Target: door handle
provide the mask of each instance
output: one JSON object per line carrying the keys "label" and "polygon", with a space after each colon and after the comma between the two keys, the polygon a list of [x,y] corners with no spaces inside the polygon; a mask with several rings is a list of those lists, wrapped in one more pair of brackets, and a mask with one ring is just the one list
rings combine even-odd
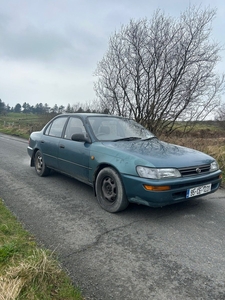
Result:
{"label": "door handle", "polygon": [[63,149],[66,147],[62,144],[61,143],[59,147]]}

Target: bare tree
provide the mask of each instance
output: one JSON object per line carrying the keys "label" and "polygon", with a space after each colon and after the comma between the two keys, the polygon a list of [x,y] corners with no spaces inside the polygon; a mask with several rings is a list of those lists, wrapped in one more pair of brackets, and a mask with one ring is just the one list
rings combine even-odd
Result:
{"label": "bare tree", "polygon": [[83,103],[77,102],[79,103],[73,104],[73,105],[71,109],[71,112],[88,112],[86,113],[95,112],[102,113],[102,111],[99,106],[99,102],[97,100],[92,102],[90,102],[92,101]]}
{"label": "bare tree", "polygon": [[98,78],[95,84],[95,91],[101,103],[102,109],[108,109],[111,113],[133,118],[144,125],[153,132],[159,134],[163,132],[171,133],[177,127],[178,121],[186,121],[203,120],[219,105],[220,95],[224,89],[224,75],[218,76],[214,71],[216,65],[220,59],[219,53],[222,49],[220,45],[210,40],[211,24],[216,14],[216,9],[207,9],[203,10],[199,7],[190,7],[180,15],[179,21],[166,16],[159,10],[155,12],[151,20],[144,19],[137,21],[131,20],[127,26],[122,26],[120,32],[116,32],[110,39],[107,53],[98,64],[95,74]]}

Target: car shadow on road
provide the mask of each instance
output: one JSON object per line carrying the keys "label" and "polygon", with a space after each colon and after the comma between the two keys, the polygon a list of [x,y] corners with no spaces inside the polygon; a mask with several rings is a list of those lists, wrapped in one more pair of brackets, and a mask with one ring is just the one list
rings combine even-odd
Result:
{"label": "car shadow on road", "polygon": [[93,214],[98,213],[103,216],[109,214],[115,216],[112,218],[126,218],[133,219],[137,218],[152,219],[165,218],[171,216],[180,218],[188,215],[192,215],[199,216],[203,214],[207,211],[219,210],[218,203],[214,200],[213,200],[215,196],[205,196],[193,199],[190,199],[184,202],[175,203],[167,206],[156,208],[130,203],[126,210],[119,212],[120,213],[111,214],[103,210],[98,204],[97,199],[94,194],[92,187],[73,178],[63,174],[53,171],[52,171],[50,177],[49,175],[48,180],[54,182],[58,185],[60,184],[61,188],[61,192],[64,196],[62,197],[66,200],[64,206],[68,202],[68,206],[72,209],[78,205],[77,200],[75,200],[73,205],[73,198],[77,198],[82,197],[82,203],[79,205],[85,209],[89,209]]}

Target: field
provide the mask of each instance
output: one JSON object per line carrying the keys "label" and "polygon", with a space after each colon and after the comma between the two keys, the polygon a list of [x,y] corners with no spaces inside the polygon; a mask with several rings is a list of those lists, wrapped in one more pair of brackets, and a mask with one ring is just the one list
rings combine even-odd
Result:
{"label": "field", "polygon": [[[194,128],[194,129],[184,136],[182,136],[180,131],[175,132],[169,136],[161,136],[160,138],[165,141],[199,150],[213,156],[219,163],[221,169],[223,173],[223,177],[225,178],[225,124],[212,121],[205,121],[203,122],[198,122]],[[40,130],[54,115],[52,114],[41,115],[18,113],[10,113],[5,116],[0,115],[0,132],[8,134],[17,136],[28,139],[31,132]]]}
{"label": "field", "polygon": [[8,113],[10,114],[4,115],[6,116],[0,115],[0,132],[21,137],[26,138],[28,139],[31,132],[40,130],[49,120],[55,116],[54,114],[38,115],[34,114],[12,113]]}

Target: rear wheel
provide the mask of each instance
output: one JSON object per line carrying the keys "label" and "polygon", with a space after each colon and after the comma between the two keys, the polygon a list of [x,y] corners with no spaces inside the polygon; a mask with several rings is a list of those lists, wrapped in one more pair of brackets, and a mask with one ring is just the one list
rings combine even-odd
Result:
{"label": "rear wheel", "polygon": [[43,157],[43,156],[40,150],[38,150],[35,154],[34,161],[35,169],[37,173],[40,177],[47,176],[49,174],[50,170],[45,164]]}
{"label": "rear wheel", "polygon": [[113,169],[109,167],[102,169],[99,173],[96,180],[96,187],[95,185],[96,191],[97,199],[101,207],[105,210],[112,213],[121,211],[125,209],[128,205],[129,203],[126,197],[122,183],[120,178],[117,172]]}

